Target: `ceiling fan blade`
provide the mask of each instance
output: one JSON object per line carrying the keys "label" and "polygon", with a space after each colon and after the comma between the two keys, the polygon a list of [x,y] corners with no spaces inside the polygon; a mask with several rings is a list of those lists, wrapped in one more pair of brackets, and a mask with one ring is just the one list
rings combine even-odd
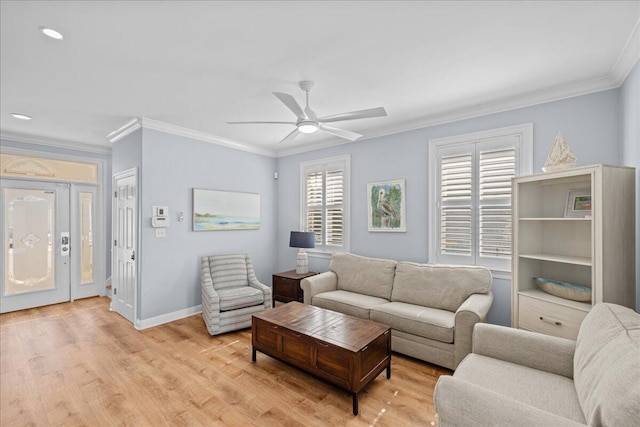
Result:
{"label": "ceiling fan blade", "polygon": [[272,93],[279,99],[295,114],[298,119],[306,119],[307,117],[302,109],[295,99],[291,95],[283,93],[277,92]]}
{"label": "ceiling fan blade", "polygon": [[329,126],[324,125],[319,123],[319,129],[336,136],[353,141],[357,140],[358,138],[362,137],[362,135],[354,132]]}
{"label": "ceiling fan blade", "polygon": [[296,128],[282,140],[279,143],[279,144],[286,143],[291,141],[298,136],[301,132]]}
{"label": "ceiling fan blade", "polygon": [[379,117],[387,116],[386,110],[382,107],[367,109],[333,115],[320,118],[318,121],[324,123],[328,123],[332,122],[349,120]]}
{"label": "ceiling fan blade", "polygon": [[283,124],[296,125],[296,123],[294,122],[271,121],[228,121],[225,123],[230,124]]}

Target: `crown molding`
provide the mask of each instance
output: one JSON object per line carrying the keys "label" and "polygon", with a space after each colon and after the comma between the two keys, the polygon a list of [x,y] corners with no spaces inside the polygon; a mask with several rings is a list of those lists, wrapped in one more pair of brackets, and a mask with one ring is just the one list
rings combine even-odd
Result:
{"label": "crown molding", "polygon": [[110,133],[106,137],[112,144],[120,140],[130,134],[141,128],[141,121],[137,118],[130,121],[126,124],[118,129]]}
{"label": "crown molding", "polygon": [[113,143],[119,140],[140,128],[154,130],[174,135],[223,146],[269,157],[276,157],[275,151],[243,143],[230,139],[221,137],[203,132],[190,129],[148,118],[142,117],[134,119],[122,127],[108,135],[108,139]]}
{"label": "crown molding", "polygon": [[[428,115],[417,120],[407,121],[394,126],[369,130],[366,135],[355,142],[397,134],[445,124],[528,107],[594,93],[611,89],[617,88],[621,85],[614,80],[612,76],[608,76],[569,85],[555,87],[540,91],[532,91],[523,95],[500,99],[493,102],[474,105],[452,105],[447,112]],[[277,157],[284,157],[324,148],[351,143],[351,141],[344,141],[333,138],[326,141],[320,141],[315,144],[279,151]]]}
{"label": "crown molding", "polygon": [[633,29],[613,67],[610,75],[613,80],[617,82],[619,87],[623,84],[628,75],[640,58],[640,17],[636,22],[636,23]]}
{"label": "crown molding", "polygon": [[17,142],[40,145],[43,146],[72,150],[91,153],[106,154],[111,154],[111,147],[89,144],[80,142],[63,140],[45,136],[24,134],[1,130],[0,131],[0,139],[9,140]]}

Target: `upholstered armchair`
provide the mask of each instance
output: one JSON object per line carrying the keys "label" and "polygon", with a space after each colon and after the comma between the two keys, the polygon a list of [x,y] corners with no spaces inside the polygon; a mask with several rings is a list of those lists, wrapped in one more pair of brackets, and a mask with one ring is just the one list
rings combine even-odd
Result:
{"label": "upholstered armchair", "polygon": [[250,256],[246,254],[227,254],[223,255],[206,256],[201,258],[202,315],[210,335],[215,335],[234,330],[250,327],[252,314],[272,307],[272,293],[271,288],[259,282],[256,277]]}

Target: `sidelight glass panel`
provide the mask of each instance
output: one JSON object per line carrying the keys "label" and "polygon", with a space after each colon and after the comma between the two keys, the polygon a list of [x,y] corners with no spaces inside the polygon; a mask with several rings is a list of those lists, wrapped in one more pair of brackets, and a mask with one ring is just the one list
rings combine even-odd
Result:
{"label": "sidelight glass panel", "polygon": [[4,295],[7,296],[55,288],[54,247],[55,232],[54,225],[54,216],[56,196],[54,191],[19,189],[4,188],[5,212],[4,230],[6,251],[5,256],[5,282]]}
{"label": "sidelight glass panel", "polygon": [[94,283],[93,262],[93,193],[89,192],[80,192],[80,213],[81,249],[80,253],[81,273],[81,284]]}

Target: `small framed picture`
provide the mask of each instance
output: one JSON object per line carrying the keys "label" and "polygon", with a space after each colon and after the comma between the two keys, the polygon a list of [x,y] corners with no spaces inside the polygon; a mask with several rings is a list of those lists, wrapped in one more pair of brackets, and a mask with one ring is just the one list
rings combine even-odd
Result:
{"label": "small framed picture", "polygon": [[568,194],[565,212],[565,217],[573,217],[584,218],[591,217],[592,211],[592,198],[590,189],[570,189]]}

